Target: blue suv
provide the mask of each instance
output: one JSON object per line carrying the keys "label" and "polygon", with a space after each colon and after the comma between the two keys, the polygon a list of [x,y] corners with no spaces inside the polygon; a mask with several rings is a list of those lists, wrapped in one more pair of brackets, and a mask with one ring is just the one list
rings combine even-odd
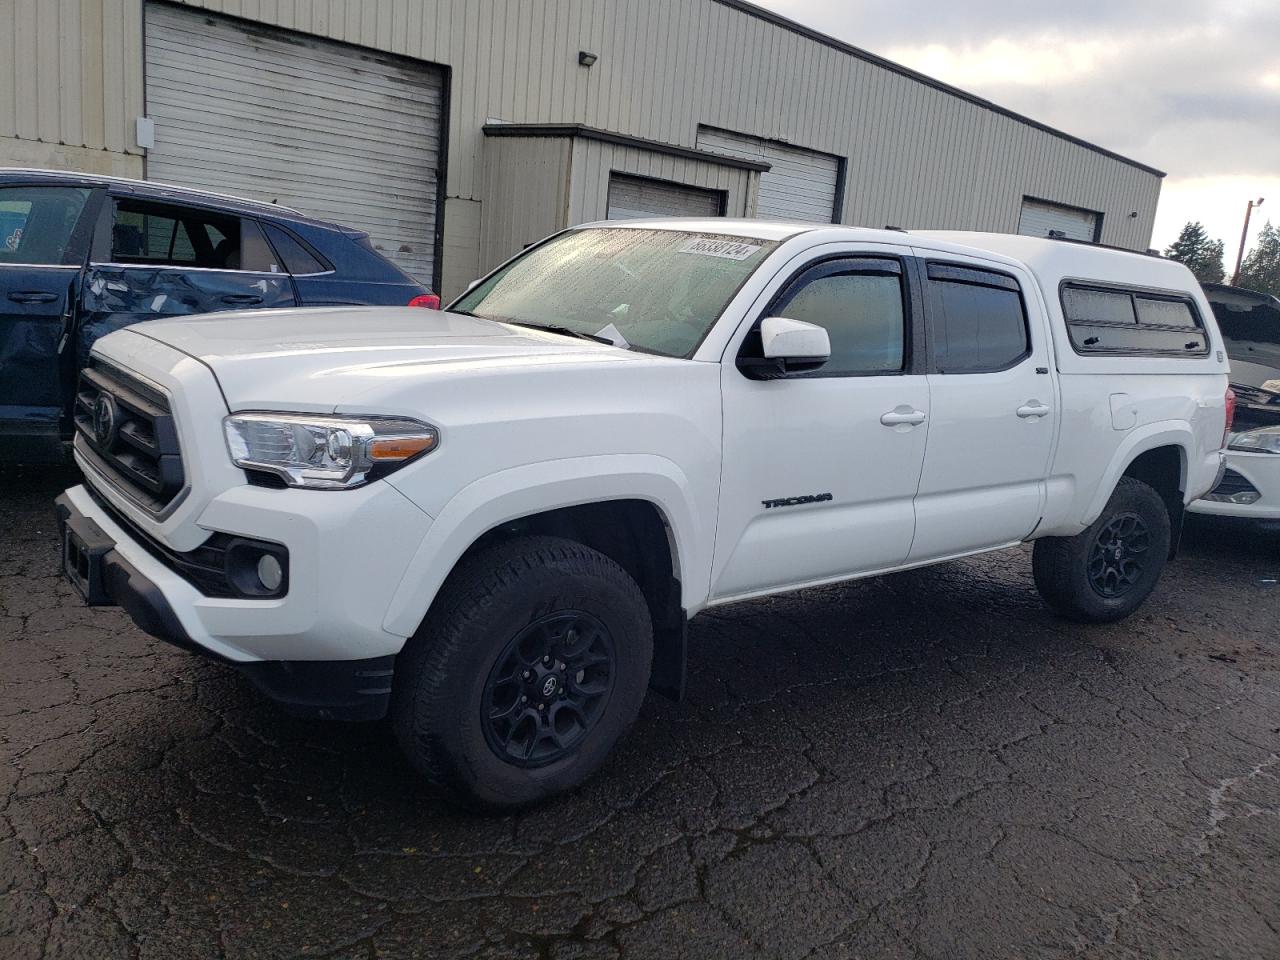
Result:
{"label": "blue suv", "polygon": [[166,185],[73,173],[0,169],[0,461],[52,461],[63,457],[62,441],[71,437],[75,382],[95,339],[117,328],[150,319],[237,309],[352,304],[438,306],[439,299],[374,250],[364,232],[306,217],[289,208]]}

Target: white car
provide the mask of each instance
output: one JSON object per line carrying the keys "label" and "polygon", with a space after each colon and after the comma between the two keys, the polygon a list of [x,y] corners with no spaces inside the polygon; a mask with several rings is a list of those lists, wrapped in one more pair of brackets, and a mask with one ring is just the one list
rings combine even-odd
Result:
{"label": "white car", "polygon": [[67,574],[91,603],[122,604],[146,631],[229,663],[291,709],[320,717],[391,718],[408,758],[452,798],[489,807],[519,807],[572,787],[592,773],[635,719],[648,686],[679,696],[684,684],[686,622],[701,611],[747,598],[916,567],[1035,540],[1034,580],[1053,609],[1078,621],[1116,621],[1144,601],[1176,547],[1185,505],[1213,488],[1221,472],[1228,386],[1224,346],[1199,286],[1183,266],[1157,258],[1053,240],[715,219],[611,222],[570,229],[526,251],[475,285],[446,312],[374,308],[288,310],[144,323],[100,339],[79,391],[75,452],[86,481],[58,498]]}
{"label": "white car", "polygon": [[1194,513],[1268,521],[1280,520],[1280,298],[1216,283],[1203,285],[1225,341],[1231,366],[1230,381],[1236,396],[1236,417],[1228,444],[1226,470],[1220,483],[1207,495],[1187,508]]}

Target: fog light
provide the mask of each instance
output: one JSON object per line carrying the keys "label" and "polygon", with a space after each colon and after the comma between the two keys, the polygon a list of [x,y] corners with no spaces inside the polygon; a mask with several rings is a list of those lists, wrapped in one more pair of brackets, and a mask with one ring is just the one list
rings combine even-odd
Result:
{"label": "fog light", "polygon": [[1261,493],[1256,490],[1248,490],[1231,493],[1211,493],[1205,496],[1204,500],[1239,505],[1250,505],[1261,499]]}
{"label": "fog light", "polygon": [[267,592],[273,593],[279,590],[283,581],[283,568],[277,557],[269,553],[262,555],[257,564],[257,575],[260,582]]}
{"label": "fog light", "polygon": [[289,560],[287,548],[282,545],[260,540],[239,537],[228,539],[223,553],[225,573],[228,583],[238,596],[249,598],[282,597],[289,589]]}

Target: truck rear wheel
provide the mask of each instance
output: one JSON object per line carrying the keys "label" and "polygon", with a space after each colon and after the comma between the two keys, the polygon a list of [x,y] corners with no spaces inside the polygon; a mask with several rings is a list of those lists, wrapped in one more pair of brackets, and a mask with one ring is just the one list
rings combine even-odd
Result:
{"label": "truck rear wheel", "polygon": [[1080,622],[1105,623],[1125,618],[1140,606],[1154,588],[1166,564],[1170,550],[1171,524],[1165,502],[1152,487],[1131,477],[1123,477],[1098,519],[1085,531],[1073,537],[1045,538],[1035,541],[1033,556],[1033,578],[1042,597],[1060,616]]}
{"label": "truck rear wheel", "polygon": [[514,810],[576,787],[597,770],[637,716],[648,685],[653,643],[648,606],[638,586],[617,563],[595,550],[566,539],[540,536],[508,540],[466,559],[445,582],[424,624],[397,659],[391,711],[398,740],[412,764],[455,803]]}

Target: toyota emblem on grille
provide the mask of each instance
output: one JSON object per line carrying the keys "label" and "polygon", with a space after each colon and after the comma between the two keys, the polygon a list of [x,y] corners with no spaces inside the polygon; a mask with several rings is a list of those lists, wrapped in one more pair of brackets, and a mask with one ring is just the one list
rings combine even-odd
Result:
{"label": "toyota emblem on grille", "polygon": [[92,418],[93,435],[99,446],[108,448],[115,439],[117,428],[117,409],[113,398],[107,394],[100,394],[93,405]]}

